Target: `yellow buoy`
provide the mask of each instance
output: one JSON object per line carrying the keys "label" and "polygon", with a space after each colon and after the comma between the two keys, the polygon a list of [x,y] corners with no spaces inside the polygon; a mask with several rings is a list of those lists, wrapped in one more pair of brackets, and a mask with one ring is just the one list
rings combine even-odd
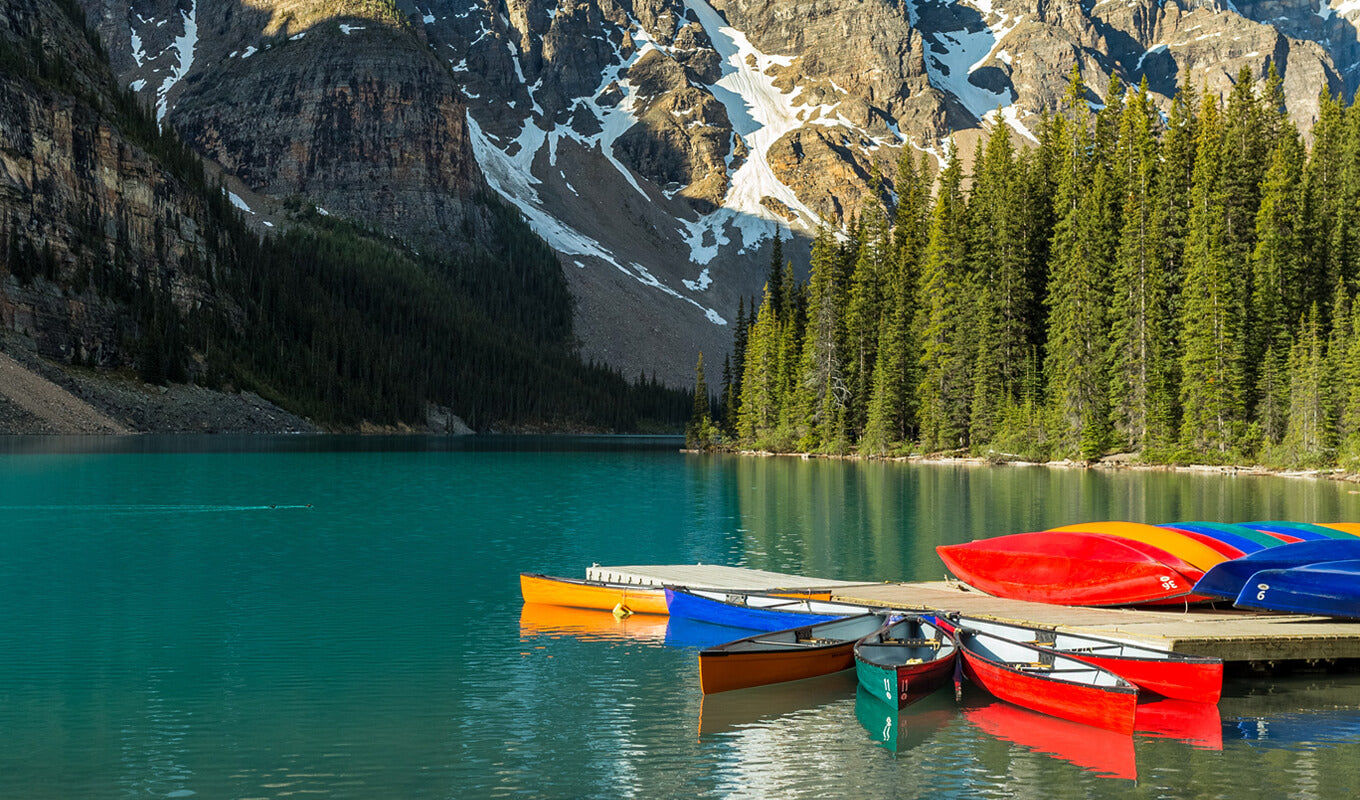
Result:
{"label": "yellow buoy", "polygon": [[615,618],[620,619],[625,619],[633,615],[634,612],[621,602],[613,608],[612,613]]}

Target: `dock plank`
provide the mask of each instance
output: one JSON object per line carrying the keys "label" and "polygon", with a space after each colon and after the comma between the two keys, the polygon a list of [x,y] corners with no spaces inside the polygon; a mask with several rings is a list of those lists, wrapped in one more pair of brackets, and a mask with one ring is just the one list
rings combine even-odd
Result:
{"label": "dock plank", "polygon": [[802,588],[849,589],[873,584],[861,582],[812,577],[723,565],[693,564],[686,565],[590,566],[586,572],[586,579],[644,586],[684,586],[693,588],[720,589],[768,590]]}

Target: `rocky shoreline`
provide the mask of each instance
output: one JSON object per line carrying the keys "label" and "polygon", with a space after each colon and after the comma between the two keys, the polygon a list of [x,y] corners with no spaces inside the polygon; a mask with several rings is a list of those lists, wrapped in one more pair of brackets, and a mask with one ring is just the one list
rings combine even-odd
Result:
{"label": "rocky shoreline", "polygon": [[220,392],[193,385],[156,386],[144,383],[129,375],[66,367],[46,361],[11,336],[0,349],[0,435],[27,435],[169,433],[303,433],[323,430],[310,421],[286,411],[251,392]]}

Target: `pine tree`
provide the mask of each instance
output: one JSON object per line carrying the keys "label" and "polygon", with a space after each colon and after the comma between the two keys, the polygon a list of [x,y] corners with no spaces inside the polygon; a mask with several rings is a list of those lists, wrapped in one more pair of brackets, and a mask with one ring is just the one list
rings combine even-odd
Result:
{"label": "pine tree", "polygon": [[1065,102],[1069,116],[1063,129],[1064,161],[1055,197],[1056,217],[1051,253],[1051,271],[1047,300],[1049,308],[1048,350],[1045,367],[1055,421],[1054,435],[1059,451],[1088,458],[1096,456],[1104,449],[1108,422],[1107,412],[1109,339],[1107,286],[1113,249],[1108,193],[1111,182],[1108,167],[1090,158],[1092,139],[1079,71],[1074,67]]}
{"label": "pine tree", "polygon": [[1307,255],[1300,280],[1303,287],[1305,304],[1319,303],[1320,308],[1326,304],[1328,295],[1341,276],[1341,271],[1333,250],[1338,226],[1343,219],[1341,204],[1345,194],[1343,159],[1345,146],[1344,137],[1344,113],[1342,101],[1327,94],[1325,88],[1319,99],[1318,117],[1312,128],[1313,143],[1304,174],[1304,221]]}
{"label": "pine tree", "polygon": [[1179,326],[1182,287],[1184,282],[1185,244],[1193,183],[1195,146],[1198,134],[1198,120],[1196,114],[1196,94],[1188,82],[1175,96],[1159,149],[1160,160],[1154,184],[1151,228],[1158,233],[1157,265],[1166,286],[1168,324],[1166,331],[1164,356],[1153,363],[1149,376],[1148,423],[1145,449],[1157,453],[1169,453],[1178,446],[1180,438],[1180,363],[1182,350]]}
{"label": "pine tree", "polygon": [[976,316],[976,352],[969,438],[976,444],[991,440],[1002,410],[1016,398],[1024,355],[1031,343],[1032,298],[1030,292],[1023,210],[1014,204],[1019,184],[1008,126],[998,125],[992,132],[977,162],[968,209],[970,241],[969,254],[977,277]]}
{"label": "pine tree", "polygon": [[896,443],[904,443],[914,435],[916,418],[915,392],[918,381],[919,354],[914,335],[914,323],[918,310],[918,284],[921,268],[920,260],[928,234],[929,210],[929,169],[923,153],[919,168],[905,149],[899,160],[896,184],[898,199],[893,230],[893,252],[884,295],[886,310],[880,327],[875,368],[864,433],[860,442],[861,453],[884,454]]}
{"label": "pine tree", "polygon": [[1226,238],[1222,175],[1222,124],[1216,100],[1206,96],[1201,107],[1186,245],[1186,270],[1179,324],[1183,340],[1181,394],[1183,412],[1181,438],[1183,445],[1198,452],[1225,454],[1238,442],[1244,421],[1242,332],[1243,316],[1238,288],[1245,276],[1233,273],[1226,249]]}
{"label": "pine tree", "polygon": [[1326,366],[1325,341],[1319,329],[1318,310],[1314,304],[1301,322],[1298,335],[1291,349],[1289,359],[1290,402],[1289,415],[1284,440],[1285,451],[1291,462],[1301,465],[1317,465],[1326,462],[1331,453],[1331,426],[1327,411],[1327,398],[1329,390]]}
{"label": "pine tree", "polygon": [[1303,312],[1300,278],[1304,253],[1302,170],[1305,153],[1292,124],[1281,132],[1262,186],[1262,198],[1257,217],[1256,244],[1252,260],[1253,274],[1247,361],[1256,365],[1256,417],[1264,440],[1271,444],[1281,442],[1288,408],[1286,374],[1293,325]]}
{"label": "pine tree", "polygon": [[919,420],[922,444],[927,450],[966,447],[972,395],[972,364],[975,357],[969,311],[973,301],[972,278],[968,268],[965,217],[966,205],[961,191],[962,168],[952,141],[949,163],[941,175],[939,188],[931,217],[930,232],[924,255],[921,288],[919,334],[920,347]]}
{"label": "pine tree", "polygon": [[737,424],[738,437],[745,445],[759,447],[766,444],[778,421],[780,399],[778,395],[779,361],[779,321],[773,309],[770,289],[766,288],[747,342]]}
{"label": "pine tree", "polygon": [[704,371],[703,354],[700,350],[695,368],[695,381],[693,406],[690,420],[686,430],[686,446],[691,449],[709,449],[713,443],[714,433],[711,416],[711,403]]}
{"label": "pine tree", "polygon": [[1153,406],[1158,374],[1165,371],[1164,362],[1168,359],[1169,295],[1161,254],[1162,232],[1154,228],[1155,194],[1160,155],[1153,128],[1156,113],[1144,82],[1126,108],[1121,124],[1119,168],[1123,174],[1124,200],[1121,231],[1112,278],[1110,404],[1112,426],[1123,447],[1137,450],[1147,441],[1155,414]]}
{"label": "pine tree", "polygon": [[821,229],[813,245],[806,328],[800,359],[800,381],[794,402],[798,421],[799,450],[813,451],[827,447],[839,447],[842,439],[840,425],[843,418],[841,410],[848,398],[848,388],[845,381],[842,346],[841,296],[844,292],[840,254],[831,232]]}
{"label": "pine tree", "polygon": [[857,439],[863,430],[873,383],[873,370],[877,360],[877,351],[884,311],[886,285],[893,265],[891,238],[886,212],[877,201],[879,183],[876,173],[871,181],[872,199],[862,208],[860,244],[849,282],[849,292],[845,320],[846,348],[845,374],[849,393],[846,406],[846,431],[849,436]]}

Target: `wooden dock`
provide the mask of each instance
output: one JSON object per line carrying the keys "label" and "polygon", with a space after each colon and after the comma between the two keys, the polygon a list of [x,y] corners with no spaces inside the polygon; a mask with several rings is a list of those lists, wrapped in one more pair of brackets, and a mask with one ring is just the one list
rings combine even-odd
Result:
{"label": "wooden dock", "polygon": [[848,590],[852,588],[866,586],[865,582],[848,581],[804,576],[729,566],[703,564],[683,565],[602,566],[596,564],[586,570],[586,579],[643,586],[680,586],[709,589],[738,589],[752,591],[813,588]]}
{"label": "wooden dock", "polygon": [[714,565],[687,565],[604,567],[594,566],[587,573],[591,579],[659,586],[668,585],[750,590],[803,587],[830,587],[833,599],[872,606],[917,610],[955,611],[966,615],[1052,627],[1152,645],[1177,652],[1218,657],[1229,663],[1250,664],[1266,670],[1291,666],[1329,666],[1343,660],[1360,660],[1360,622],[1299,615],[1271,614],[1230,609],[1188,608],[1169,606],[1159,610],[1070,607],[992,597],[954,582],[908,583],[856,583]]}

